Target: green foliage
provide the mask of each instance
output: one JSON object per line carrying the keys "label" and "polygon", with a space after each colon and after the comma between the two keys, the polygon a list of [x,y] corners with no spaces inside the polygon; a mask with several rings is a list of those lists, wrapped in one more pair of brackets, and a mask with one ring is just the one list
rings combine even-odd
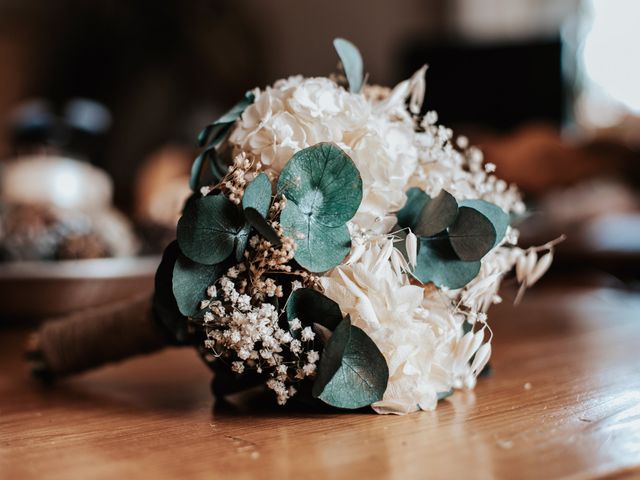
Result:
{"label": "green foliage", "polygon": [[401,227],[410,228],[419,238],[418,262],[412,274],[423,283],[431,282],[440,287],[461,288],[474,278],[479,272],[481,259],[503,239],[509,222],[509,216],[498,207],[483,200],[464,200],[459,206],[453,196],[444,190],[436,197],[432,199],[420,189],[412,188],[407,192],[407,203],[397,214],[398,222]]}
{"label": "green foliage", "polygon": [[168,339],[177,344],[186,344],[189,338],[188,331],[188,322],[186,317],[181,314],[173,294],[172,279],[174,266],[180,253],[177,242],[174,241],[168,245],[163,253],[161,262],[156,272],[152,306],[155,319],[158,323],[167,333]]}
{"label": "green foliage", "polygon": [[510,223],[510,218],[508,214],[498,206],[484,200],[477,199],[473,200],[465,200],[460,203],[460,207],[467,207],[475,209],[489,219],[493,225],[496,232],[496,237],[494,245],[495,246],[502,241],[506,233],[507,228]]}
{"label": "green foliage", "polygon": [[349,409],[362,408],[382,399],[387,386],[389,374],[388,367],[384,357],[375,344],[360,328],[351,325],[351,320],[347,316],[337,327],[325,346],[318,368],[318,374],[313,384],[312,395],[326,403],[335,407]]}
{"label": "green foliage", "polygon": [[243,209],[251,208],[255,209],[263,217],[267,217],[271,205],[272,191],[272,186],[268,176],[264,173],[260,173],[247,187],[243,195],[242,202]]}
{"label": "green foliage", "polygon": [[[246,92],[243,98],[227,112],[218,119],[205,127],[199,134],[197,140],[199,146],[203,146],[209,142],[206,148],[197,156],[192,165],[190,179],[190,187],[195,193],[201,184],[200,179],[203,164],[207,158],[211,157],[212,174],[219,180],[222,175],[217,157],[217,149],[227,135],[229,130],[235,121],[240,118],[244,110],[254,101],[255,97],[252,92]],[[209,140],[213,134],[213,139]]]}
{"label": "green foliage", "polygon": [[453,395],[454,391],[455,390],[451,389],[450,390],[437,393],[437,400],[442,400],[447,398]]}
{"label": "green foliage", "polygon": [[433,236],[443,231],[453,223],[458,215],[458,207],[455,198],[449,193],[443,190],[434,198],[428,200],[422,209],[415,225],[414,233],[419,236]]}
{"label": "green foliage", "polygon": [[480,259],[493,248],[496,240],[496,231],[490,220],[480,212],[472,208],[466,207],[461,207],[457,217],[449,229],[448,235],[453,249],[461,260],[468,261],[476,261]]}
{"label": "green foliage", "polygon": [[422,238],[419,239],[419,248],[416,267],[413,272],[414,276],[423,283],[433,282],[437,287],[447,287],[453,289],[461,288],[478,275],[481,265],[480,261],[470,262],[463,261],[457,257],[450,244],[449,239],[445,236],[440,237]]}
{"label": "green foliage", "polygon": [[364,80],[363,75],[363,63],[361,55],[357,47],[347,40],[340,38],[336,38],[333,43],[342,64],[343,69],[348,82],[350,91],[354,93],[359,93],[362,88]]}
{"label": "green foliage", "polygon": [[338,304],[321,293],[315,290],[308,288],[300,288],[291,292],[285,308],[288,321],[291,322],[294,318],[298,318],[304,326],[311,326],[314,324],[318,324],[333,332],[343,318],[341,311]]}
{"label": "green foliage", "polygon": [[202,300],[206,298],[206,290],[211,285],[225,272],[226,266],[222,264],[209,265],[205,265],[194,262],[183,255],[179,255],[173,269],[172,291],[180,312],[186,316],[192,316],[200,311],[199,305]]}
{"label": "green foliage", "polygon": [[177,238],[181,251],[192,261],[208,265],[212,265],[224,261],[236,248],[236,255],[243,252],[249,233],[249,229],[245,222],[241,209],[221,194],[197,198],[195,198],[188,202],[178,223],[177,232]]}
{"label": "green foliage", "polygon": [[285,166],[280,175],[277,187],[278,191],[284,193],[288,201],[281,215],[280,222],[286,234],[296,240],[295,260],[302,266],[313,272],[325,271],[339,264],[350,251],[350,236],[346,224],[355,214],[362,199],[362,182],[359,172],[350,158],[338,146],[328,143],[320,143],[296,153]]}
{"label": "green foliage", "polygon": [[250,225],[261,235],[274,246],[279,246],[281,242],[280,238],[275,230],[262,215],[259,211],[251,207],[247,207],[244,211],[245,218]]}
{"label": "green foliage", "polygon": [[[239,102],[238,102],[228,111],[215,121],[206,126],[198,135],[197,139],[200,146],[204,146],[216,127],[225,127],[228,129],[230,125],[240,118],[245,109],[254,102],[255,96],[252,91],[248,91]],[[217,138],[220,135],[216,135]]]}
{"label": "green foliage", "polygon": [[422,190],[416,187],[412,187],[406,192],[407,200],[404,207],[399,211],[397,213],[397,221],[400,226],[404,228],[414,228],[417,224],[420,218],[421,213],[426,204],[430,201],[430,197]]}

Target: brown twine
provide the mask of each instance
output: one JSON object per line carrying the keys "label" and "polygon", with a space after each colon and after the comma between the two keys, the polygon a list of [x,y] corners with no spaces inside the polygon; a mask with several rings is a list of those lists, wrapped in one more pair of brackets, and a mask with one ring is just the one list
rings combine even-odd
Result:
{"label": "brown twine", "polygon": [[153,320],[150,295],[145,295],[106,306],[90,309],[46,322],[38,331],[30,341],[28,356],[35,374],[44,378],[58,377],[79,372],[133,356],[158,350],[167,345],[166,339]]}

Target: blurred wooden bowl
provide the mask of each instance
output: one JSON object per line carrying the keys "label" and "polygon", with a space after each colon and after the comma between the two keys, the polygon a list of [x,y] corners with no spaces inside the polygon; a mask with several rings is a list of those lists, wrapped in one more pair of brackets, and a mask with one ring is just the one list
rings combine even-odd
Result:
{"label": "blurred wooden bowl", "polygon": [[0,264],[0,320],[24,319],[38,319],[66,314],[83,309],[107,304],[132,297],[147,291],[151,294],[156,269],[160,261],[160,257],[133,257],[55,261],[16,262]]}

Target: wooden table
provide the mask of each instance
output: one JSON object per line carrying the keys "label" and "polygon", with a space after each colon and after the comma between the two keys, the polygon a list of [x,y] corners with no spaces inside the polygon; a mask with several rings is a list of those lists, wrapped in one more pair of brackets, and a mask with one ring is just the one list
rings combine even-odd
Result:
{"label": "wooden table", "polygon": [[503,304],[491,313],[495,331],[493,375],[480,381],[475,391],[461,392],[442,402],[436,412],[424,412],[401,417],[366,414],[323,414],[255,408],[237,411],[213,408],[209,390],[209,373],[192,351],[174,349],[88,374],[48,389],[29,379],[21,359],[21,345],[26,332],[15,329],[0,331],[0,479],[207,478],[324,478],[400,478],[545,478],[640,477],[640,295],[613,290],[589,288],[569,290],[565,287],[533,290],[518,309]]}

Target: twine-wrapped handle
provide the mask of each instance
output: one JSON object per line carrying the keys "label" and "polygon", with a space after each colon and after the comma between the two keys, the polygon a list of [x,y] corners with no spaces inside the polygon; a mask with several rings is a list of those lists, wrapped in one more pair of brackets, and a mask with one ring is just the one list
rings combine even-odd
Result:
{"label": "twine-wrapped handle", "polygon": [[127,300],[101,307],[89,309],[45,322],[30,340],[27,356],[34,374],[44,379],[50,379],[80,372],[112,362],[118,361],[136,355],[155,351],[167,346],[167,339],[153,318],[151,299],[149,293]]}

